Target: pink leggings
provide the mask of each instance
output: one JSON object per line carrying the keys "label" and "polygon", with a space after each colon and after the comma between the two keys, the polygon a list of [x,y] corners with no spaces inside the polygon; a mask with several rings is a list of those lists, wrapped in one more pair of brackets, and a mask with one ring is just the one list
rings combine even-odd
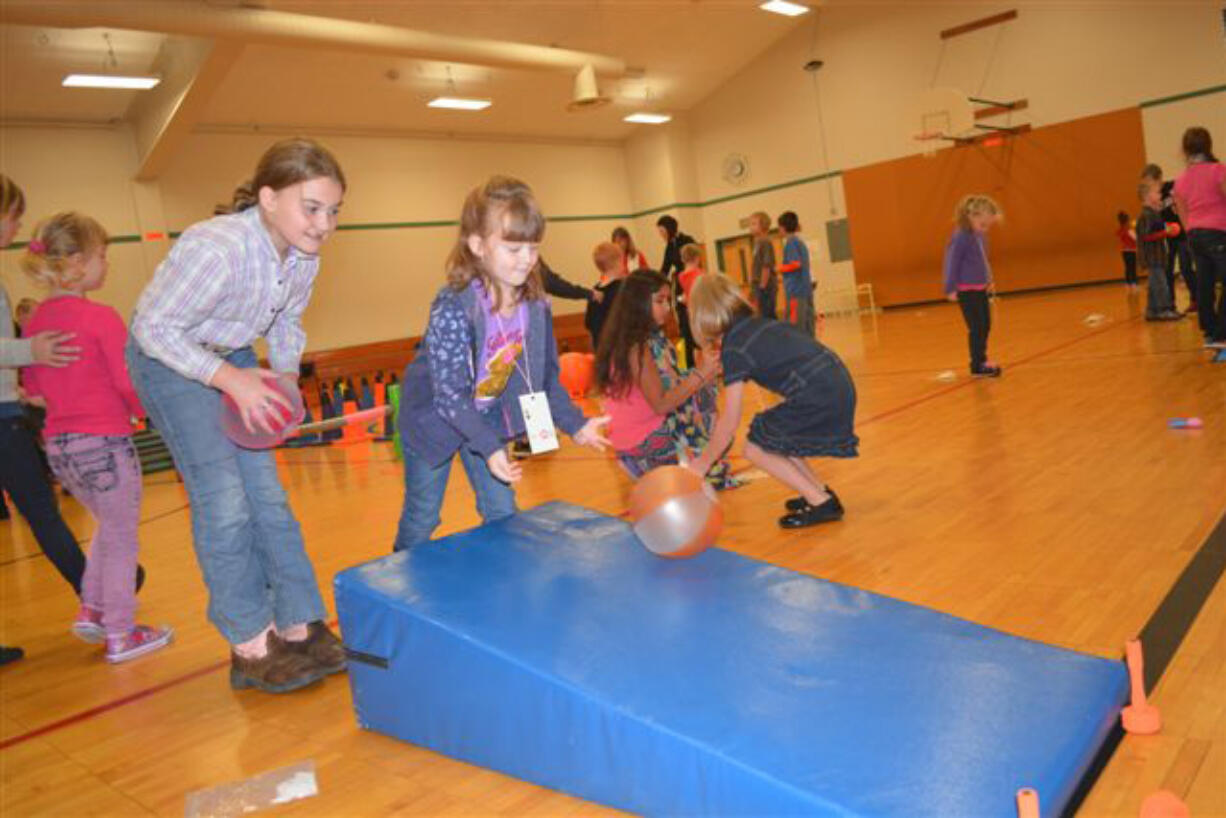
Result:
{"label": "pink leggings", "polygon": [[133,627],[136,605],[134,588],[139,545],[137,532],[141,504],[142,484],[139,459],[130,436],[104,436],[71,433],[52,436],[47,440],[47,454],[52,469],[62,484],[91,512],[98,524],[90,549],[81,588],[83,605],[102,612],[102,623],[108,635],[124,635]]}

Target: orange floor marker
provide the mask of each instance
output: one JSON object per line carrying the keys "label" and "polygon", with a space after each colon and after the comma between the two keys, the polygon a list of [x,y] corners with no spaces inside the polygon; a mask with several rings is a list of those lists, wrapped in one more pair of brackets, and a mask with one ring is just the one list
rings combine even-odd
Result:
{"label": "orange floor marker", "polygon": [[[342,438],[334,443],[341,445],[350,445],[369,441],[373,438],[367,425],[363,423],[349,422],[343,428]],[[345,401],[343,405],[343,414],[347,416],[358,413],[357,403],[353,401]]]}
{"label": "orange floor marker", "polygon": [[1126,657],[1131,686],[1131,704],[1123,709],[1122,714],[1123,727],[1128,733],[1145,735],[1157,733],[1161,728],[1161,716],[1159,710],[1147,701],[1144,683],[1142,647],[1139,639],[1130,639],[1126,644]]}
{"label": "orange floor marker", "polygon": [[1035,789],[1026,787],[1018,790],[1016,796],[1018,818],[1040,818],[1040,813],[1039,796]]}
{"label": "orange floor marker", "polygon": [[1140,818],[1190,818],[1189,808],[1175,795],[1169,791],[1161,790],[1148,796],[1142,804],[1139,814]]}

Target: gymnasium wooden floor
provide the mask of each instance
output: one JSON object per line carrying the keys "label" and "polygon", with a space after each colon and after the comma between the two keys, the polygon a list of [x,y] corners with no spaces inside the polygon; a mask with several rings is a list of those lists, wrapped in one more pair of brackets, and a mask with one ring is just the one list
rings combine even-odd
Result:
{"label": "gymnasium wooden floor", "polygon": [[[1006,368],[999,382],[965,378],[965,335],[956,307],[943,305],[828,320],[823,338],[849,362],[859,388],[860,459],[814,465],[836,486],[848,509],[845,522],[786,534],[773,523],[788,492],[765,478],[725,495],[727,525],[720,545],[780,565],[931,607],[1014,634],[1106,657],[1120,657],[1124,641],[1140,631],[1226,511],[1226,366],[1209,366],[1193,321],[1147,325],[1121,287],[1107,286],[1005,299],[995,307],[991,352]],[[75,604],[20,522],[0,523],[0,642],[25,646],[28,658],[0,672],[0,816],[183,815],[186,794],[310,759],[316,764],[320,795],[275,809],[284,815],[598,815],[608,810],[357,729],[344,676],[288,697],[230,691],[224,643],[204,618],[205,595],[191,550],[185,495],[165,472],[146,478],[141,553],[150,578],[141,598],[141,619],[175,626],[177,641],[167,650],[116,668],[67,633]],[[1217,584],[1151,695],[1166,719],[1161,736],[1125,738],[1080,809],[1081,816],[1136,816],[1143,796],[1163,787],[1186,799],[1194,816],[1226,815],[1226,588]],[[312,450],[283,453],[283,473],[328,601],[334,572],[388,552],[402,499],[399,471],[387,445]],[[566,443],[561,451],[529,463],[518,498],[526,507],[555,497],[615,514],[623,508],[629,483],[610,459]],[[467,482],[457,474],[444,509],[445,533],[477,523]],[[75,500],[63,501],[69,525],[83,537],[91,527]],[[1168,417],[1204,417],[1203,431],[1169,431]],[[1107,316],[1098,326],[1083,321],[1092,312]],[[951,383],[935,377],[950,368],[959,376]]]}

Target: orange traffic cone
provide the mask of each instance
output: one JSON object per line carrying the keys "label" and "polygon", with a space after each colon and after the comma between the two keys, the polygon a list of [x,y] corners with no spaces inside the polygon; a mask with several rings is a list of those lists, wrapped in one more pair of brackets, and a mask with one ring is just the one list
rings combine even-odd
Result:
{"label": "orange traffic cone", "polygon": [[1160,790],[1148,796],[1142,804],[1139,814],[1140,818],[1189,818],[1190,814],[1189,808],[1174,794],[1166,790]]}
{"label": "orange traffic cone", "polygon": [[1038,793],[1034,788],[1020,788],[1016,794],[1016,801],[1018,818],[1040,818],[1040,808]]}
{"label": "orange traffic cone", "polygon": [[[343,428],[342,438],[335,442],[340,445],[350,445],[369,441],[373,438],[367,426],[361,423],[347,423]],[[347,416],[359,411],[355,400],[345,400],[343,406],[343,414]]]}
{"label": "orange traffic cone", "polygon": [[1147,735],[1159,732],[1162,724],[1159,710],[1147,701],[1144,684],[1142,645],[1139,639],[1130,639],[1126,644],[1126,656],[1131,688],[1131,704],[1123,709],[1121,716],[1124,729],[1129,733]]}

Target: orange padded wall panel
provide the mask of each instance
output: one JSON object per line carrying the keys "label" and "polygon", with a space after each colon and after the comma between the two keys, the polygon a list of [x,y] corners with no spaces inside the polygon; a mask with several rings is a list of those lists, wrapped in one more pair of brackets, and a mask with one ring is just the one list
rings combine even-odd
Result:
{"label": "orange padded wall panel", "polygon": [[[990,231],[990,257],[999,291],[1004,292],[1123,278],[1116,237],[1116,213],[1122,209],[1135,217],[1139,208],[1135,187],[1145,160],[1140,109],[1132,108],[1040,128],[1006,139],[998,147],[975,145],[941,149],[933,157],[913,156],[846,171],[843,175],[857,282],[872,283],[877,304],[897,305],[941,298],[941,266],[956,203],[965,193],[986,193],[1001,203],[1006,219]],[[1165,168],[1172,179],[1178,168]]]}

